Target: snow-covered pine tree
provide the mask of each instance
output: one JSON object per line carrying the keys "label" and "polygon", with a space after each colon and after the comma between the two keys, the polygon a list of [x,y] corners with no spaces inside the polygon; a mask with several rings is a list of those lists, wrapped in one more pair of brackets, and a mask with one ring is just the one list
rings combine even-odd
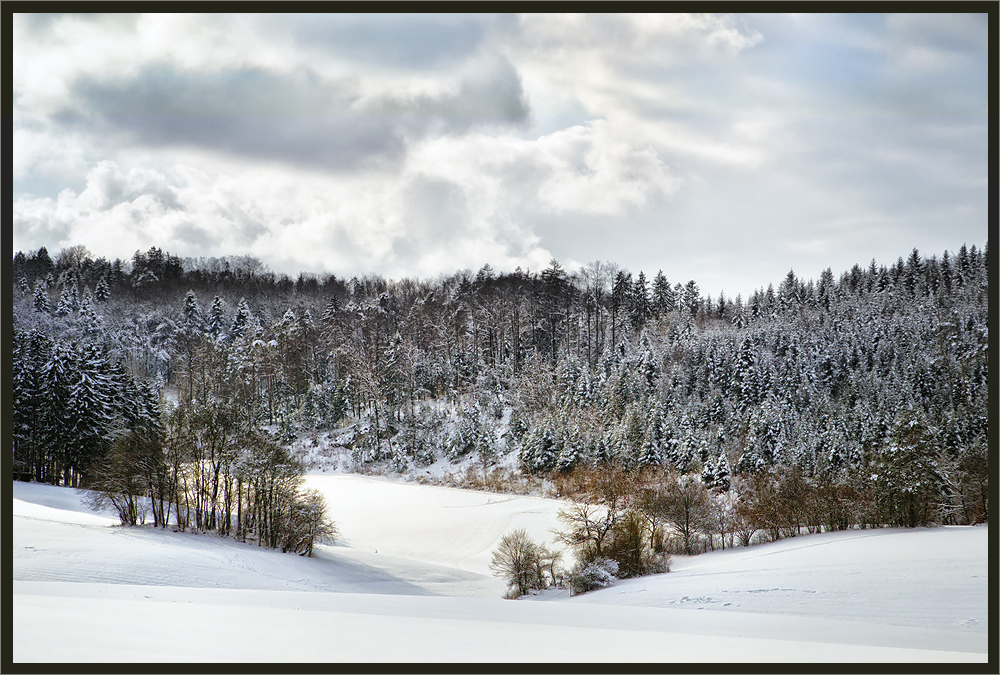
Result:
{"label": "snow-covered pine tree", "polygon": [[656,467],[663,464],[663,456],[658,443],[652,437],[647,437],[643,445],[637,461],[637,467],[641,469],[645,467]]}
{"label": "snow-covered pine tree", "polygon": [[571,471],[576,465],[580,463],[583,457],[583,439],[578,425],[574,425],[565,437],[555,467],[560,472],[567,473]]}
{"label": "snow-covered pine tree", "polygon": [[110,290],[107,277],[103,275],[96,285],[94,291],[94,296],[96,301],[102,303],[107,302],[110,297]]}
{"label": "snow-covered pine tree", "polygon": [[662,316],[674,310],[676,301],[674,294],[669,282],[660,269],[654,278],[652,286],[652,305],[656,316]]}
{"label": "snow-covered pine tree", "polygon": [[76,439],[72,428],[74,421],[71,415],[70,401],[73,388],[79,377],[78,373],[79,369],[78,356],[73,348],[57,340],[52,346],[48,361],[42,366],[41,379],[44,393],[41,409],[40,424],[44,456],[57,467],[53,480],[63,480],[63,484],[70,484],[72,476],[71,454]]}
{"label": "snow-covered pine tree", "polygon": [[728,492],[731,486],[731,468],[725,452],[720,452],[713,470],[714,478],[714,482],[713,487],[717,488],[724,492]]}
{"label": "snow-covered pine tree", "polygon": [[231,338],[238,338],[243,336],[249,332],[252,328],[252,313],[246,298],[242,298],[239,302],[234,320],[229,332]]}
{"label": "snow-covered pine tree", "polygon": [[13,355],[12,420],[12,433],[14,441],[14,454],[15,470],[23,479],[48,480],[43,443],[43,429],[44,407],[46,403],[46,393],[42,374],[44,365],[48,362],[53,342],[41,331],[34,329],[29,332],[15,331]]}
{"label": "snow-covered pine tree", "polygon": [[541,441],[541,429],[536,425],[528,430],[523,436],[518,454],[518,458],[522,467],[531,472],[536,463],[536,457]]}
{"label": "snow-covered pine tree", "polygon": [[574,402],[577,407],[591,406],[594,402],[594,388],[589,368],[585,368],[581,372],[576,384],[576,389],[574,397]]}
{"label": "snow-covered pine tree", "polygon": [[560,359],[556,375],[556,379],[558,390],[557,398],[560,406],[569,406],[575,404],[576,385],[581,373],[580,364],[573,358]]}
{"label": "snow-covered pine tree", "polygon": [[74,313],[79,310],[80,294],[78,282],[76,275],[74,274],[69,285],[69,298],[71,309]]}
{"label": "snow-covered pine tree", "polygon": [[701,474],[701,481],[703,485],[708,488],[711,488],[715,486],[716,477],[715,470],[715,462],[704,462]]}
{"label": "snow-covered pine tree", "polygon": [[656,386],[660,377],[660,368],[650,342],[648,335],[643,333],[640,343],[640,356],[637,369],[645,393],[649,394],[655,391]]}
{"label": "snow-covered pine tree", "polygon": [[216,295],[213,300],[209,314],[208,327],[208,331],[211,336],[215,338],[220,338],[223,334],[224,330],[225,312],[225,304],[221,297]]}
{"label": "snow-covered pine tree", "polygon": [[612,443],[607,433],[603,433],[598,436],[596,443],[593,457],[595,466],[600,465],[610,466],[613,462],[614,456],[612,450]]}
{"label": "snow-covered pine tree", "polygon": [[91,337],[98,335],[101,331],[103,327],[103,317],[96,314],[91,299],[92,295],[88,289],[84,294],[80,302],[80,307],[78,315],[78,322],[85,335]]}
{"label": "snow-covered pine tree", "polygon": [[182,328],[187,331],[191,332],[200,331],[202,326],[202,312],[195,293],[193,290],[188,290],[185,296],[184,304],[182,310]]}
{"label": "snow-covered pine tree", "polygon": [[36,281],[34,289],[33,300],[33,310],[40,313],[49,313],[51,310],[49,299],[43,281]]}
{"label": "snow-covered pine tree", "polygon": [[521,454],[521,460],[523,464],[529,471],[537,473],[551,471],[557,464],[562,447],[551,419],[545,418],[535,428],[531,430],[525,438],[525,442]]}
{"label": "snow-covered pine tree", "polygon": [[72,423],[71,434],[73,439],[72,446],[67,450],[68,462],[74,471],[84,471],[105,452],[113,423],[111,396],[114,390],[112,380],[108,375],[108,364],[98,348],[91,345],[81,350],[78,356],[75,379],[70,388],[66,411]]}
{"label": "snow-covered pine tree", "polygon": [[636,331],[640,331],[652,314],[652,310],[649,298],[649,294],[646,277],[641,270],[631,288],[631,293],[628,301],[630,312],[630,320],[633,327]]}
{"label": "snow-covered pine tree", "polygon": [[70,316],[73,312],[73,307],[74,303],[71,296],[70,287],[64,287],[61,292],[59,301],[56,309],[54,313],[56,316],[64,318]]}

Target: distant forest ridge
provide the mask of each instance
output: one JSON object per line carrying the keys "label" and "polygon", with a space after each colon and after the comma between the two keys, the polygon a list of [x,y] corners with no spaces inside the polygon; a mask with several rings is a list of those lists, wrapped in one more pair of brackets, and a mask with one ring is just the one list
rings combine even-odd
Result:
{"label": "distant forest ridge", "polygon": [[[85,485],[128,429],[138,425],[155,431],[153,442],[204,458],[254,437],[258,448],[326,440],[335,432],[357,467],[407,473],[443,459],[486,473],[515,463],[523,475],[548,477],[572,493],[600,492],[586,476],[602,467],[684,483],[711,503],[732,499],[728,515],[772,539],[800,530],[988,521],[988,244],[925,257],[916,248],[890,265],[870,264],[804,281],[793,273],[746,298],[702,297],[695,281],[672,283],[660,270],[651,278],[599,261],[569,273],[555,260],[539,272],[496,273],[490,266],[429,280],[275,275],[250,256],[183,260],[154,247],[127,262],[93,259],[82,245],[64,249],[53,259],[45,249],[16,255],[13,262],[15,353],[15,468],[27,478]],[[733,522],[701,519],[683,548],[714,545],[735,533]],[[203,484],[213,503],[198,506],[218,514],[226,491]],[[86,388],[99,379],[117,383],[106,398]],[[178,392],[176,406],[155,402],[164,385]],[[219,423],[231,432],[222,440],[205,434]]]}
{"label": "distant forest ridge", "polygon": [[[73,268],[77,282],[94,288],[103,279],[110,283],[127,283],[130,287],[139,288],[153,284],[161,288],[182,285],[189,287],[215,290],[236,289],[247,284],[255,286],[273,286],[282,291],[335,293],[339,295],[380,293],[392,286],[426,286],[435,282],[408,278],[393,280],[374,273],[350,277],[303,271],[294,279],[286,274],[273,272],[257,257],[250,255],[180,257],[154,246],[144,252],[138,249],[129,260],[94,257],[84,245],[74,245],[61,249],[54,259],[45,246],[33,251],[19,251],[14,255],[12,275],[16,284],[25,279],[31,288],[37,280],[52,274],[58,276]],[[926,259],[928,279],[948,277],[954,262],[963,267],[962,261],[968,258],[987,260],[988,241],[981,250],[962,244],[957,253],[946,251],[940,258],[935,254]],[[891,265],[877,263],[874,258],[866,264],[857,264],[840,274],[839,283],[857,282],[866,271],[871,276],[884,270],[895,276],[922,259],[918,250],[914,248],[905,259],[901,256]],[[445,282],[473,278],[540,278],[541,273],[517,268],[512,272],[495,272],[488,263],[474,274],[468,270],[458,270],[450,275],[443,273],[436,278]],[[577,283],[596,277],[614,279],[619,271],[631,277],[630,271],[612,262],[597,261],[565,274]],[[652,279],[643,270],[638,273],[636,281],[645,280],[651,293],[666,297],[669,283],[661,268]],[[674,284],[671,290],[676,294],[697,289],[696,279]],[[717,305],[727,302],[724,291],[716,301]],[[814,280],[800,279],[799,283],[816,285]],[[834,274],[828,267],[820,278]],[[768,293],[762,286],[753,295]],[[562,269],[556,259],[549,264]],[[793,270],[788,277],[796,278]]]}

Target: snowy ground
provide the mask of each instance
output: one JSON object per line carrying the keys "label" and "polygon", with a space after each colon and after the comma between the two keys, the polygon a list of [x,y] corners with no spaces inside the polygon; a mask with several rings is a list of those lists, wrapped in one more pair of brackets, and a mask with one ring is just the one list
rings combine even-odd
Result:
{"label": "snowy ground", "polygon": [[538,540],[550,539],[560,501],[399,483],[354,475],[311,475],[308,484],[322,490],[345,538],[341,545],[322,547],[313,559],[270,551],[207,535],[119,527],[113,515],[89,512],[74,490],[13,482],[13,657],[15,662],[569,662],[987,662],[988,531],[987,527],[851,532],[800,537],[768,545],[676,559],[670,574],[620,582],[611,588],[571,599],[559,592],[520,602],[501,600],[504,584],[488,574],[489,553],[504,531],[522,526]]}

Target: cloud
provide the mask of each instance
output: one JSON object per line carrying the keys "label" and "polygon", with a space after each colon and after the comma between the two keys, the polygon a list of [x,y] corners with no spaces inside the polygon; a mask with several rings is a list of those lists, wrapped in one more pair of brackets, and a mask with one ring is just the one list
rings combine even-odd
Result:
{"label": "cloud", "polygon": [[982,66],[979,58],[988,45],[988,14],[936,14],[891,14],[886,19],[887,40],[886,44],[894,66],[912,73],[937,73],[972,68],[978,71]]}
{"label": "cloud", "polygon": [[65,15],[15,17],[15,105],[19,122],[42,120],[57,133],[95,138],[105,154],[123,148],[148,147],[167,151],[183,146],[261,161],[276,161],[330,171],[391,169],[397,166],[411,140],[434,134],[463,133],[474,128],[524,127],[531,115],[518,73],[504,57],[483,45],[512,20],[491,16],[279,15],[151,15],[124,18]]}
{"label": "cloud", "polygon": [[651,196],[658,194],[669,194],[676,191],[680,182],[671,172],[655,149],[650,146],[637,146],[615,137],[616,129],[606,122],[599,120],[588,125],[576,127],[539,139],[540,148],[551,169],[550,174],[538,188],[538,198],[543,206],[560,213],[579,213],[624,216],[627,208],[644,206]]}
{"label": "cloud", "polygon": [[166,63],[147,65],[124,79],[88,75],[77,78],[70,87],[70,100],[57,117],[71,128],[83,127],[94,133],[119,134],[124,142],[163,147],[183,145],[256,159],[275,160],[333,170],[379,167],[400,160],[409,139],[432,133],[457,133],[482,124],[501,126],[522,123],[529,114],[517,74],[501,59],[475,78],[458,82],[453,94],[404,96],[389,92],[365,97],[354,80],[326,81],[310,70],[301,68],[289,73],[247,68],[210,72],[184,72]]}
{"label": "cloud", "polygon": [[87,187],[79,197],[81,205],[93,210],[106,211],[144,197],[155,201],[164,210],[177,210],[181,208],[175,190],[168,185],[164,176],[153,170],[137,168],[131,168],[127,174],[123,174],[115,163],[106,160],[99,163],[87,176]]}
{"label": "cloud", "polygon": [[134,167],[125,174],[114,162],[102,161],[87,174],[85,189],[78,194],[70,189],[63,190],[57,198],[19,199],[14,203],[13,222],[16,239],[48,246],[70,246],[85,240],[96,254],[114,257],[126,257],[134,250],[173,239],[175,226],[184,218],[177,192],[159,172]]}
{"label": "cloud", "polygon": [[440,133],[463,132],[477,125],[484,125],[497,127],[522,126],[529,120],[530,109],[517,72],[506,59],[499,57],[477,59],[473,75],[462,78],[447,91],[436,95],[424,93],[408,95],[400,95],[392,91],[385,91],[358,102],[357,109],[367,115],[388,116],[399,120],[410,129],[410,136],[419,135],[423,128],[430,128]]}
{"label": "cloud", "polygon": [[193,248],[199,250],[213,250],[219,242],[218,238],[211,232],[202,227],[189,222],[181,222],[174,228],[174,234],[178,241],[182,243],[185,247],[189,249]]}
{"label": "cloud", "polygon": [[87,150],[87,142],[77,134],[68,133],[43,119],[29,119],[19,118],[14,121],[11,163],[12,175],[15,191],[20,193],[45,194],[55,194],[68,185],[79,185],[93,161]]}
{"label": "cloud", "polygon": [[18,13],[18,20],[25,31],[37,40],[45,40],[51,38],[56,32],[58,24],[68,21],[96,26],[104,30],[133,30],[140,15],[135,13],[65,13]]}
{"label": "cloud", "polygon": [[474,56],[491,33],[512,19],[483,14],[465,15],[393,14],[302,14],[282,15],[272,20],[278,30],[284,31],[306,49],[317,48],[335,57],[364,65],[410,71],[419,71],[451,68],[455,62]]}
{"label": "cloud", "polygon": [[600,14],[527,14],[520,17],[520,31],[507,42],[507,53],[522,75],[532,99],[537,95],[546,100],[576,100],[591,114],[610,119],[619,114],[646,112],[656,107],[662,113],[685,107],[682,92],[672,85],[677,73],[700,63],[726,63],[761,40],[762,36],[730,16],[671,14],[606,15]]}

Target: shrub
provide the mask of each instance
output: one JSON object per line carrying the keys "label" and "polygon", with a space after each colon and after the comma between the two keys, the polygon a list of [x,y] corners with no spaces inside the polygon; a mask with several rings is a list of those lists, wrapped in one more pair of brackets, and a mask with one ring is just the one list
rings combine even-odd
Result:
{"label": "shrub", "polygon": [[[157,440],[151,436],[133,432],[129,432],[116,438],[106,456],[93,467],[89,485],[92,490],[86,498],[89,506],[96,510],[111,506],[116,510],[122,525],[134,526],[145,522],[146,513],[145,498],[148,494],[156,507],[154,496],[155,492],[154,476],[156,467],[162,460],[162,447]],[[160,511],[154,511],[159,522]]]}
{"label": "shrub", "polygon": [[320,491],[313,489],[307,489],[296,495],[287,514],[281,524],[283,533],[281,547],[282,552],[293,552],[303,556],[311,557],[316,543],[331,543],[339,537],[339,530],[336,524],[327,518],[325,501]]}
{"label": "shrub", "polygon": [[572,594],[575,595],[610,586],[618,579],[619,564],[616,560],[605,558],[596,558],[589,562],[578,562],[570,572],[569,581]]}
{"label": "shrub", "polygon": [[581,568],[598,559],[610,559],[616,562],[616,577],[625,578],[669,571],[669,557],[664,551],[663,531],[655,518],[651,518],[642,510],[626,505],[625,496],[630,488],[625,474],[617,470],[598,474],[593,488],[600,496],[601,506],[577,503],[559,512],[558,517],[566,529],[556,533],[559,540],[571,547]]}

